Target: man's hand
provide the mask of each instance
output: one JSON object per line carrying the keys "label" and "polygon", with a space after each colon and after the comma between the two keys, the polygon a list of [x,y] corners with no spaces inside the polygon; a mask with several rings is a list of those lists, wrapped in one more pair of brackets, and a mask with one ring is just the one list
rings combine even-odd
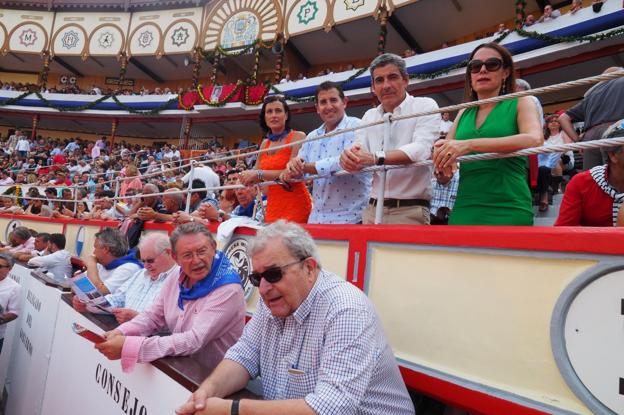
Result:
{"label": "man's hand", "polygon": [[205,388],[201,387],[191,395],[185,404],[184,404],[176,410],[176,414],[180,415],[203,414],[220,414],[229,415],[232,404],[230,400],[224,400],[220,398],[211,397],[209,392]]}
{"label": "man's hand", "polygon": [[375,165],[375,159],[372,153],[369,152],[362,149],[360,145],[356,143],[350,148],[344,150],[340,157],[340,164],[343,169],[349,172],[355,172],[359,171],[365,167]]}
{"label": "man's hand", "polygon": [[73,308],[77,311],[81,313],[83,313],[87,312],[87,308],[85,303],[80,300],[76,294],[72,298],[72,302]]}
{"label": "man's hand", "polygon": [[173,213],[173,221],[176,225],[180,225],[191,221],[191,216],[188,214],[182,211],[178,211],[178,212]]}
{"label": "man's hand", "polygon": [[[107,332],[104,336],[108,339],[103,343],[95,344],[95,348],[99,351],[110,360],[117,360],[121,358],[121,354],[124,342],[125,342],[125,336],[120,334],[111,334],[111,332]],[[116,330],[112,331],[120,333],[120,332]]]}
{"label": "man's hand", "polygon": [[216,221],[218,219],[219,213],[217,209],[213,204],[209,203],[202,203],[198,209],[198,212],[202,218],[212,221]]}
{"label": "man's hand", "polygon": [[129,308],[116,308],[112,309],[112,311],[118,323],[124,323],[131,320],[132,319],[139,314],[137,311]]}
{"label": "man's hand", "polygon": [[304,173],[305,167],[305,163],[302,157],[295,157],[288,162],[286,170],[291,178],[301,177]]}
{"label": "man's hand", "polygon": [[144,221],[153,220],[156,218],[156,212],[150,207],[141,207],[137,212],[137,217],[142,220]]}

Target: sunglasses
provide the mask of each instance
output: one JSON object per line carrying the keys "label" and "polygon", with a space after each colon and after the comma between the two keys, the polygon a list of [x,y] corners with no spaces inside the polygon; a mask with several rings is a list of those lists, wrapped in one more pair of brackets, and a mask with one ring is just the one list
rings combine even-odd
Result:
{"label": "sunglasses", "polygon": [[269,283],[273,284],[278,282],[282,279],[283,275],[285,269],[289,267],[303,262],[307,258],[303,258],[295,262],[281,266],[277,266],[269,268],[262,272],[253,272],[249,275],[249,279],[253,286],[259,287],[260,283],[263,278]]}
{"label": "sunglasses", "polygon": [[165,252],[164,250],[159,252],[155,257],[151,258],[146,258],[142,259],[143,262],[147,264],[153,264],[159,256],[163,254]]}
{"label": "sunglasses", "polygon": [[493,72],[499,70],[503,65],[503,61],[498,58],[490,58],[484,61],[475,59],[476,60],[471,60],[468,64],[468,69],[470,73],[475,74],[479,73],[484,64],[486,69],[489,72]]}

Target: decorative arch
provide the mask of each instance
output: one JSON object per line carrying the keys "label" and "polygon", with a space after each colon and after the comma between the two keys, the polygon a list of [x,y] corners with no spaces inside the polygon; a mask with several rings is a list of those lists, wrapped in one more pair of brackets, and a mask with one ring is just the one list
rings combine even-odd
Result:
{"label": "decorative arch", "polygon": [[4,34],[4,39],[2,43],[0,45],[0,53],[6,53],[8,47],[8,43],[9,39],[8,33],[5,26],[0,22],[0,28]]}
{"label": "decorative arch", "polygon": [[41,51],[33,52],[27,52],[21,51],[18,53],[40,54],[49,44],[49,35],[43,25],[39,23],[32,21],[25,21],[15,26],[10,32],[7,37],[6,42],[6,50],[9,51],[10,41],[13,35],[20,27],[28,25],[33,25],[39,27],[42,31],[45,37],[44,41],[44,45]]}
{"label": "decorative arch", "polygon": [[[131,50],[131,43],[133,39],[136,32],[143,27],[147,26],[151,26],[155,27],[159,35],[159,41],[158,45],[156,49],[156,56],[162,55],[163,36],[163,32],[157,24],[153,22],[144,22],[139,25],[131,32],[126,41],[124,48],[126,50],[129,57],[132,55]],[[139,54],[135,56],[141,56],[144,54]],[[152,56],[152,53],[150,53],[146,54]]]}
{"label": "decorative arch", "polygon": [[82,51],[80,52],[80,56],[85,56],[88,54],[88,50],[90,41],[90,37],[87,33],[85,29],[81,26],[75,23],[69,23],[60,27],[55,33],[52,38],[52,41],[50,47],[51,52],[51,56],[56,55],[54,46],[57,38],[60,33],[65,29],[69,27],[75,27],[79,29],[83,33],[84,39],[84,45]]}
{"label": "decorative arch", "polygon": [[[213,7],[206,20],[203,36],[203,49],[212,50],[219,46],[230,48],[242,47],[256,40],[260,40],[267,43],[273,42],[282,31],[284,23],[281,5],[277,0],[264,1],[260,0],[221,0]],[[234,25],[243,26],[247,33],[242,34],[240,39],[232,39],[231,29]],[[231,30],[225,34],[228,44],[222,46],[225,30]],[[256,38],[251,40],[251,36]]]}
{"label": "decorative arch", "polygon": [[[103,23],[94,28],[89,35],[87,49],[90,54],[90,45],[94,34],[98,32],[101,28],[106,27],[110,27],[117,31],[121,37],[121,43],[120,49],[115,52],[110,54],[111,56],[116,55],[123,51],[124,51],[126,43],[126,38],[121,28],[113,24],[109,23]],[[103,55],[107,55],[109,54],[101,54]]]}
{"label": "decorative arch", "polygon": [[188,53],[194,49],[194,48],[200,44],[200,31],[195,22],[190,19],[184,18],[175,21],[169,24],[163,32],[159,49],[165,55],[164,46],[165,38],[169,33],[172,28],[176,25],[182,23],[187,23],[191,25],[194,30],[195,34],[195,41],[191,48],[187,51],[183,52],[175,52],[178,53]]}

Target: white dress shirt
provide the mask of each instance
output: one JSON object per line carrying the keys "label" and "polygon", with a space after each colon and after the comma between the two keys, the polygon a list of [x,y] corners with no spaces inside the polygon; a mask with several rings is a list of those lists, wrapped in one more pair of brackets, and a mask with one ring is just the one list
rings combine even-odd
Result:
{"label": "white dress shirt", "polygon": [[63,249],[47,255],[33,257],[28,261],[28,265],[44,268],[55,276],[53,277],[58,281],[63,281],[67,278],[72,278],[72,268],[70,260],[71,255],[67,250]]}
{"label": "white dress shirt", "polygon": [[133,263],[126,263],[111,270],[106,270],[102,265],[97,263],[98,275],[111,294],[114,294],[122,285],[125,282],[135,274],[140,268],[139,266]]}
{"label": "white dress shirt", "polygon": [[[0,314],[9,313],[19,315],[20,311],[20,296],[21,286],[7,275],[0,283]],[[2,323],[0,326],[0,339],[4,338],[7,325]]]}
{"label": "white dress shirt", "polygon": [[[365,128],[356,131],[356,141],[366,150],[372,153],[379,151],[401,150],[414,162],[430,159],[434,142],[439,137],[440,121],[440,114],[427,115],[429,116],[418,117],[392,122],[390,139],[388,143],[383,143],[385,128],[383,124]],[[432,166],[422,166],[387,170],[385,189],[385,199],[419,199],[430,200],[432,195],[431,184]],[[405,100],[393,111],[392,116],[399,116],[439,109],[437,104],[432,98],[416,97],[407,94]],[[382,120],[384,115],[383,109],[380,104],[379,107],[368,110],[362,119],[362,125]],[[374,172],[373,181],[372,197],[377,198],[380,173]]]}

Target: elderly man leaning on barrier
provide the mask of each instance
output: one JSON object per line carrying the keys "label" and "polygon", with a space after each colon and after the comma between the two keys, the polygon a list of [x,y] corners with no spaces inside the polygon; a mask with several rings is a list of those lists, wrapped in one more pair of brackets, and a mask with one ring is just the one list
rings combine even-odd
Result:
{"label": "elderly man leaning on barrier", "polygon": [[[305,174],[318,174],[324,178],[315,180],[312,193],[313,199],[313,208],[307,223],[316,224],[356,224],[362,222],[362,211],[366,206],[370,197],[372,173],[363,173],[334,177],[330,174],[341,170],[340,161],[340,155],[346,149],[351,147],[355,139],[355,132],[347,132],[323,139],[305,142],[299,151],[298,156],[290,160],[287,167],[287,179],[291,177],[299,177]],[[309,139],[337,130],[351,128],[357,126],[361,122],[358,118],[346,116],[345,111],[348,101],[339,84],[328,81],[322,83],[317,87],[315,97],[315,108],[323,123],[320,127],[308,134]]]}
{"label": "elderly man leaning on barrier", "polygon": [[[72,277],[71,254],[65,249],[66,239],[64,235],[59,233],[48,235],[48,244],[47,253],[44,255],[34,256],[28,260],[28,265],[44,268],[51,273],[57,281],[65,281],[66,278]],[[38,239],[42,234],[39,234],[36,239]]]}
{"label": "elderly man leaning on barrier", "polygon": [[6,252],[14,256],[23,253],[29,253],[35,249],[35,237],[32,236],[30,230],[23,226],[18,226],[10,233],[9,237],[9,241],[11,245],[0,248],[0,252]]}
{"label": "elderly man leaning on barrier", "polygon": [[41,232],[43,233],[39,233],[35,236],[34,249],[28,252],[19,253],[13,255],[17,261],[26,262],[32,258],[41,256],[46,255],[49,253],[48,247],[50,238],[50,234]]}
{"label": "elderly man leaning on barrier", "polygon": [[[440,117],[437,113],[392,122],[390,135],[388,142],[384,142],[384,133],[385,125],[377,125],[357,130],[355,144],[343,152],[340,159],[341,167],[350,172],[356,172],[368,166],[403,165],[426,160],[431,157],[433,143],[439,137]],[[429,208],[432,195],[431,182],[431,165],[390,170],[386,174],[384,194],[380,194],[380,181],[383,176],[380,172],[374,172],[372,197],[363,214],[363,223],[370,224],[375,222],[375,212],[377,203],[384,203],[382,223],[407,224],[429,224],[430,220]],[[371,87],[376,97],[381,103],[378,107],[368,110],[362,119],[364,125],[384,119],[385,114],[390,114],[394,117],[422,112],[438,110],[438,106],[432,98],[413,97],[406,92],[409,80],[405,62],[400,56],[387,53],[376,57],[370,65]]]}
{"label": "elderly man leaning on barrier", "polygon": [[[190,223],[176,227],[171,236],[172,255],[181,268],[179,276],[167,279],[154,303],[132,320],[105,334],[107,341],[95,347],[110,359],[121,359],[122,369],[129,372],[137,363],[150,362],[162,357],[191,355],[211,370],[222,360],[224,353],[240,338],[244,327],[245,303],[240,277],[225,255],[216,249],[216,243],[206,227],[197,223]],[[145,337],[154,334],[167,328],[172,334],[168,336]]]}
{"label": "elderly man leaning on barrier", "polygon": [[9,255],[5,253],[0,253],[0,353],[3,346],[4,336],[6,329],[6,323],[16,319],[18,316],[20,309],[20,285],[10,278],[8,278],[9,273],[14,264],[13,258]]}
{"label": "elderly man leaning on barrier", "polygon": [[[414,414],[414,408],[402,379],[393,353],[384,335],[380,321],[372,304],[360,290],[336,275],[321,269],[315,244],[309,234],[297,225],[281,221],[259,230],[249,249],[255,271],[249,276],[252,283],[259,287],[261,299],[240,340],[226,353],[224,361],[217,367],[183,406],[178,409],[178,414],[299,414]],[[261,374],[265,401],[235,401],[221,399],[247,386],[249,380]]]}
{"label": "elderly man leaning on barrier", "polygon": [[[95,234],[94,250],[92,255],[88,256],[85,260],[85,264],[87,268],[87,276],[94,286],[104,295],[116,292],[120,286],[135,274],[144,265],[138,260],[137,260],[133,251],[128,252],[128,242],[127,237],[118,230],[113,228],[105,228]],[[80,304],[75,304],[80,301],[75,295],[74,300],[74,306],[80,308]]]}

